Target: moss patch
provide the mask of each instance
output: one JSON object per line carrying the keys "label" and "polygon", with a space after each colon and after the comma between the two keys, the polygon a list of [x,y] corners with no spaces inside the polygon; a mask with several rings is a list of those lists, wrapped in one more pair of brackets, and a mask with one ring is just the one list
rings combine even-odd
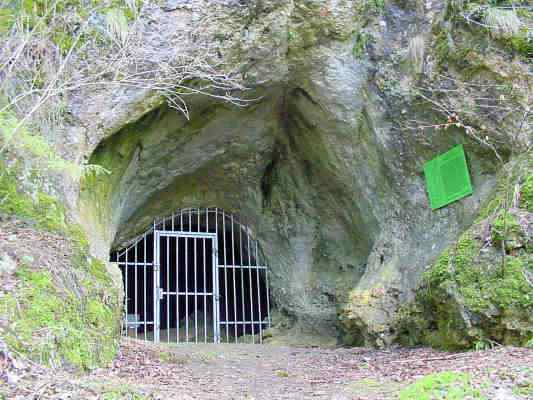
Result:
{"label": "moss patch", "polygon": [[[532,273],[531,267],[533,257],[531,238],[522,224],[532,219],[527,202],[521,201],[519,210],[510,208],[516,183],[524,174],[510,172],[511,179],[505,178],[507,185],[500,185],[495,197],[482,213],[482,217],[439,257],[424,275],[422,284],[416,293],[415,301],[403,307],[399,315],[400,342],[408,345],[425,344],[448,349],[460,349],[477,347],[481,344],[494,343],[524,345],[533,335],[533,318],[530,311],[533,307],[533,288],[526,277]],[[527,178],[524,182],[531,182],[531,170],[526,160]],[[521,185],[522,193],[527,192],[527,185]]]}
{"label": "moss patch", "polygon": [[46,271],[34,271],[24,267],[18,269],[17,276],[20,280],[20,285],[15,294],[5,296],[0,299],[0,314],[11,322],[3,333],[7,344],[13,349],[45,364],[58,365],[66,363],[87,369],[110,362],[115,355],[117,346],[114,308],[114,304],[108,304],[95,292],[84,293],[84,296],[77,297],[74,293],[58,289],[50,272]]}
{"label": "moss patch", "polygon": [[525,209],[529,212],[533,212],[533,175],[527,178],[521,188],[520,195],[520,206]]}
{"label": "moss patch", "polygon": [[[0,319],[7,321],[5,328],[0,328],[0,333],[10,348],[35,360],[55,366],[65,364],[88,369],[107,363],[113,359],[118,346],[119,296],[107,272],[105,264],[88,254],[88,242],[81,227],[68,223],[63,206],[57,199],[40,191],[36,183],[35,196],[30,196],[22,190],[16,168],[7,168],[0,162],[0,212],[12,216],[30,226],[26,231],[31,231],[31,238],[63,241],[68,248],[51,246],[44,259],[49,261],[47,265],[27,265],[22,261],[18,261],[17,269],[13,277],[16,283],[15,290],[0,293]],[[25,260],[27,244],[20,249],[14,241],[10,248],[16,260]],[[35,244],[30,259],[40,260],[40,249],[47,246],[46,242]]]}
{"label": "moss patch", "polygon": [[422,400],[438,400],[436,399],[458,400],[467,398],[472,399],[485,399],[479,390],[472,387],[471,379],[468,374],[447,371],[428,375],[418,380],[401,391],[399,395],[399,400],[409,400],[413,399]]}
{"label": "moss patch", "polygon": [[42,192],[37,192],[33,198],[22,192],[18,185],[17,176],[15,170],[6,168],[2,165],[0,159],[0,211],[11,215],[15,215],[23,219],[34,221],[37,227],[44,230],[56,232],[65,231],[67,228],[64,215],[64,209],[56,199]]}

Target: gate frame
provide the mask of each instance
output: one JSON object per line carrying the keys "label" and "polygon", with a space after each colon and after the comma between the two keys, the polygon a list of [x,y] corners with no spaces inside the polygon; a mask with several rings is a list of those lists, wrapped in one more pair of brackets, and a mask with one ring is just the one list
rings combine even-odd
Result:
{"label": "gate frame", "polygon": [[[160,241],[161,237],[176,237],[177,241],[181,238],[206,239],[212,240],[212,258],[213,280],[213,323],[214,343],[220,343],[220,324],[219,305],[220,301],[219,288],[218,265],[218,244],[217,233],[181,231],[175,231],[157,230],[155,220],[154,222],[154,281],[154,319],[156,320],[154,328],[154,343],[160,343],[160,337],[161,315],[160,317],[161,303],[164,297],[161,286]],[[167,302],[169,297],[168,293],[169,289],[167,287]],[[176,267],[179,268],[178,261],[176,259]],[[176,297],[178,297],[178,288],[176,288]]]}
{"label": "gate frame", "polygon": [[[147,340],[147,327],[152,324],[154,332],[152,338],[154,342],[160,342],[161,311],[161,263],[160,238],[165,236],[170,237],[186,237],[212,239],[214,278],[213,296],[214,304],[214,333],[213,343],[220,343],[222,339],[222,324],[226,332],[226,338],[225,342],[229,342],[229,326],[234,324],[235,332],[235,343],[238,343],[237,326],[251,324],[252,336],[252,343],[256,343],[255,338],[254,325],[259,324],[258,343],[263,343],[263,330],[271,327],[269,273],[268,263],[263,253],[259,251],[259,239],[254,237],[253,232],[249,225],[242,223],[236,214],[228,213],[219,208],[188,208],[181,209],[164,218],[153,220],[153,225],[144,233],[129,241],[120,249],[113,251],[111,257],[117,259],[112,261],[120,268],[124,267],[123,274],[125,281],[125,297],[124,302],[126,314],[123,322],[126,336],[130,326],[135,327],[135,339],[138,326],[144,326],[144,339]],[[245,270],[249,270],[250,290],[250,308],[251,312],[250,321],[236,321],[236,304],[233,305],[235,321],[228,321],[228,315],[227,271],[233,269],[233,286],[235,294],[235,272],[238,268],[244,277]],[[137,279],[138,267],[142,267],[144,272],[144,306],[143,321],[128,321],[128,266],[134,266],[135,282],[134,293],[135,303],[134,310],[137,317]],[[146,271],[147,267],[153,267],[153,300],[153,309],[151,303],[147,309]],[[240,249],[240,265],[228,265],[228,255],[235,264],[235,251],[234,224],[238,226]],[[252,270],[257,270],[256,277],[258,302],[258,321],[253,314]],[[261,313],[260,276],[260,271],[264,271],[264,277],[266,296],[266,314],[264,318]],[[220,274],[224,271],[225,291],[224,299],[225,309],[225,321],[221,321],[222,294],[220,292]],[[226,254],[226,219],[231,225],[231,236],[228,240],[232,243],[231,256]],[[243,253],[243,243],[242,238],[243,232],[246,236],[248,261],[248,265],[244,265],[242,261]],[[179,218],[179,227],[183,229],[184,215],[188,217],[189,231],[175,230],[175,219]],[[200,217],[205,211],[207,232],[200,231]],[[215,232],[209,232],[209,215],[214,212]],[[137,247],[143,241],[144,257],[141,253],[142,262],[137,259]],[[197,231],[192,231],[192,215],[196,214],[198,225]],[[153,247],[151,252],[147,253],[148,235],[153,235],[152,241]],[[223,234],[221,244],[223,251],[219,249],[219,224],[221,224]],[[148,321],[146,311],[152,309],[154,316],[152,321]],[[255,265],[252,266],[251,243],[255,249]],[[128,252],[134,249],[134,261],[128,262]],[[169,222],[172,230],[167,230],[167,222]],[[242,277],[241,289],[245,279]],[[179,344],[179,332],[177,338]],[[121,261],[123,255],[125,259]],[[244,311],[244,301],[242,305]]]}

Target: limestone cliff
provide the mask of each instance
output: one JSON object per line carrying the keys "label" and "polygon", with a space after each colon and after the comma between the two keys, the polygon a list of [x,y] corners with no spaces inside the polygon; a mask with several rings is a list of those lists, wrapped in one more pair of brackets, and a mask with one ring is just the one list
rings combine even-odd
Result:
{"label": "limestone cliff", "polygon": [[[213,88],[210,96],[187,92],[188,115],[177,111],[157,87],[89,86],[70,91],[66,103],[67,116],[47,137],[61,157],[77,165],[84,160],[107,169],[110,174],[88,174],[81,178],[51,178],[51,187],[73,219],[85,228],[93,255],[105,259],[112,248],[116,248],[147,228],[153,220],[182,207],[217,207],[236,212],[255,229],[271,268],[274,305],[286,322],[276,330],[277,337],[301,337],[304,343],[391,344],[401,332],[398,310],[413,300],[427,270],[474,222],[483,208],[497,193],[497,178],[508,162],[531,156],[531,36],[493,34],[467,20],[483,18],[484,2],[356,1],[330,0],[170,1],[141,7],[137,17],[146,41],[152,41],[158,65],[175,63],[177,37],[183,38],[183,32],[202,32],[186,39],[209,47],[215,59],[207,59],[248,89],[234,93],[240,106],[219,99],[225,95]],[[465,146],[475,194],[435,212],[429,208],[423,173],[424,162],[460,143]],[[202,86],[202,76],[190,75],[187,88]],[[199,47],[183,44],[183,56],[195,56]],[[520,187],[531,177],[531,166],[514,183]],[[520,296],[531,296],[531,286],[521,281]],[[519,17],[529,27],[531,13],[524,11]],[[530,234],[524,252],[531,253]],[[521,343],[530,332],[517,335]],[[91,52],[82,62],[93,62]],[[490,338],[491,324],[483,327]],[[165,28],[153,31],[154,24]]]}

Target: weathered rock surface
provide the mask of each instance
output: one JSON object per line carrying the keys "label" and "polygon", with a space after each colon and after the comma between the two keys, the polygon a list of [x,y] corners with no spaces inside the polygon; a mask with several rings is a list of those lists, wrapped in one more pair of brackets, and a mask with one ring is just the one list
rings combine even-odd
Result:
{"label": "weathered rock surface", "polygon": [[[445,68],[450,75],[462,79],[461,68],[442,66],[435,49],[437,34],[446,24],[444,6],[401,1],[387,2],[383,8],[363,1],[299,0],[210,1],[169,1],[149,16],[168,26],[167,36],[209,19],[205,28],[216,45],[220,59],[240,72],[250,91],[242,95],[254,100],[244,109],[204,97],[190,96],[190,120],[166,105],[163,98],[153,91],[132,89],[102,89],[73,96],[69,105],[72,116],[56,145],[72,160],[88,159],[111,170],[111,175],[89,178],[80,184],[67,182],[64,188],[66,203],[87,230],[94,253],[105,258],[112,247],[119,246],[147,228],[152,220],[184,207],[217,207],[238,213],[254,230],[270,263],[274,306],[290,318],[293,332],[305,332],[305,342],[341,341],[352,344],[389,345],[396,336],[395,323],[400,305],[411,300],[426,268],[473,223],[483,203],[493,195],[498,167],[496,154],[466,134],[461,127],[417,133],[400,122],[413,117],[440,124],[442,117],[428,105],[417,104],[409,90],[421,85],[420,79],[436,79],[438,68]],[[422,171],[423,163],[459,143],[465,144],[475,194],[433,213],[429,208]],[[485,74],[491,79],[520,80],[528,69],[517,59],[512,67],[496,60],[496,54],[488,52],[474,55],[481,68],[468,77]],[[509,155],[530,144],[531,137],[519,137],[513,142],[503,133],[495,149],[508,161]],[[407,50],[414,40],[423,59],[414,59]],[[160,36],[161,58],[171,53]],[[504,122],[512,128],[518,121]]]}
{"label": "weathered rock surface", "polygon": [[[112,108],[133,122],[114,135],[88,135],[92,144],[100,143],[91,160],[112,170],[112,178],[93,187],[92,201],[104,214],[101,226],[106,238],[102,247],[104,253],[149,225],[153,218],[160,217],[182,207],[215,206],[238,212],[257,232],[272,268],[275,305],[293,318],[296,324],[320,337],[339,337],[351,343],[388,344],[394,335],[392,325],[398,306],[409,299],[424,270],[474,219],[482,202],[488,198],[495,181],[494,155],[458,131],[434,132],[422,139],[409,130],[399,129],[395,119],[403,107],[414,113],[411,106],[380,87],[376,78],[385,79],[384,85],[415,85],[416,77],[409,71],[403,73],[395,59],[408,57],[402,49],[413,37],[422,35],[431,40],[429,29],[442,10],[434,9],[415,12],[409,7],[394,3],[372,16],[362,16],[360,4],[349,2],[306,1],[290,2],[268,1],[243,5],[215,3],[206,11],[217,16],[217,24],[210,28],[220,39],[220,53],[246,70],[246,79],[260,98],[244,110],[206,100],[193,102],[191,121],[163,105],[146,114],[153,104],[132,107],[129,93]],[[437,212],[429,211],[421,169],[424,162],[457,143],[466,144],[475,192],[473,196]],[[364,23],[375,40],[367,58],[354,56],[354,36]],[[160,18],[181,19],[183,11],[159,15]],[[194,2],[186,10],[194,17],[199,11]],[[82,210],[91,208],[82,201]],[[113,131],[125,124],[122,120]]]}
{"label": "weathered rock surface", "polygon": [[533,335],[533,316],[530,311],[533,306],[533,254],[532,250],[533,208],[529,204],[533,194],[533,179],[531,173],[533,157],[512,163],[510,173],[502,175],[502,181],[510,180],[510,186],[515,187],[514,183],[524,174],[530,174],[527,183],[516,193],[508,192],[504,183],[494,201],[490,203],[477,220],[424,274],[414,302],[403,306],[399,321],[400,340],[405,344],[426,344],[454,349],[475,347],[479,348],[490,347],[496,344],[517,344],[526,345]]}

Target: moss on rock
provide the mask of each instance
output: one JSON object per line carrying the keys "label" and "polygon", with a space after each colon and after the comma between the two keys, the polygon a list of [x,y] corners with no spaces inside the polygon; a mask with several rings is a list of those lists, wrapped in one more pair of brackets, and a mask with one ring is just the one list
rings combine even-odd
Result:
{"label": "moss on rock", "polygon": [[52,197],[42,192],[37,192],[33,198],[22,192],[18,185],[16,173],[14,169],[9,169],[2,165],[0,159],[0,211],[11,215],[15,215],[20,218],[34,222],[38,228],[54,232],[58,232],[67,230],[67,226],[64,214],[64,209],[58,201]]}
{"label": "moss on rock", "polygon": [[[513,190],[505,190],[505,186],[500,185],[500,189],[487,209],[482,212],[483,216],[452,245],[448,248],[426,272],[413,302],[403,307],[399,317],[399,341],[404,344],[427,344],[437,347],[452,349],[472,348],[484,343],[494,343],[524,345],[533,337],[533,317],[530,312],[533,306],[533,290],[530,279],[533,255],[531,243],[530,228],[533,217],[527,207],[527,202],[521,201],[519,210],[511,208]],[[526,160],[527,178],[521,188],[522,200],[529,190],[528,184],[533,176]],[[516,178],[509,187],[515,189]]]}
{"label": "moss on rock", "polygon": [[[38,240],[31,248],[31,255],[26,244],[18,245],[20,229],[13,229],[14,241],[6,244],[17,263],[14,273],[0,275],[0,283],[4,278],[16,284],[7,286],[13,288],[6,291],[0,289],[0,334],[10,348],[37,361],[56,366],[67,365],[88,369],[110,362],[115,356],[118,346],[120,312],[119,295],[103,262],[89,255],[88,243],[82,228],[74,224],[69,224],[61,203],[53,197],[38,190],[33,198],[21,190],[16,168],[7,168],[3,162],[0,166],[0,214],[8,215],[23,226],[25,232]],[[65,247],[58,246],[58,242],[64,243]],[[49,261],[41,265],[41,259]],[[8,232],[13,225],[7,224]]]}
{"label": "moss on rock", "polygon": [[9,322],[2,335],[9,346],[18,352],[45,364],[58,365],[66,364],[87,369],[108,363],[115,357],[117,347],[116,305],[110,296],[102,299],[105,289],[99,285],[83,292],[81,296],[69,290],[61,290],[52,273],[44,270],[33,270],[26,267],[19,267],[16,274],[20,281],[16,291],[0,298],[0,315]]}

